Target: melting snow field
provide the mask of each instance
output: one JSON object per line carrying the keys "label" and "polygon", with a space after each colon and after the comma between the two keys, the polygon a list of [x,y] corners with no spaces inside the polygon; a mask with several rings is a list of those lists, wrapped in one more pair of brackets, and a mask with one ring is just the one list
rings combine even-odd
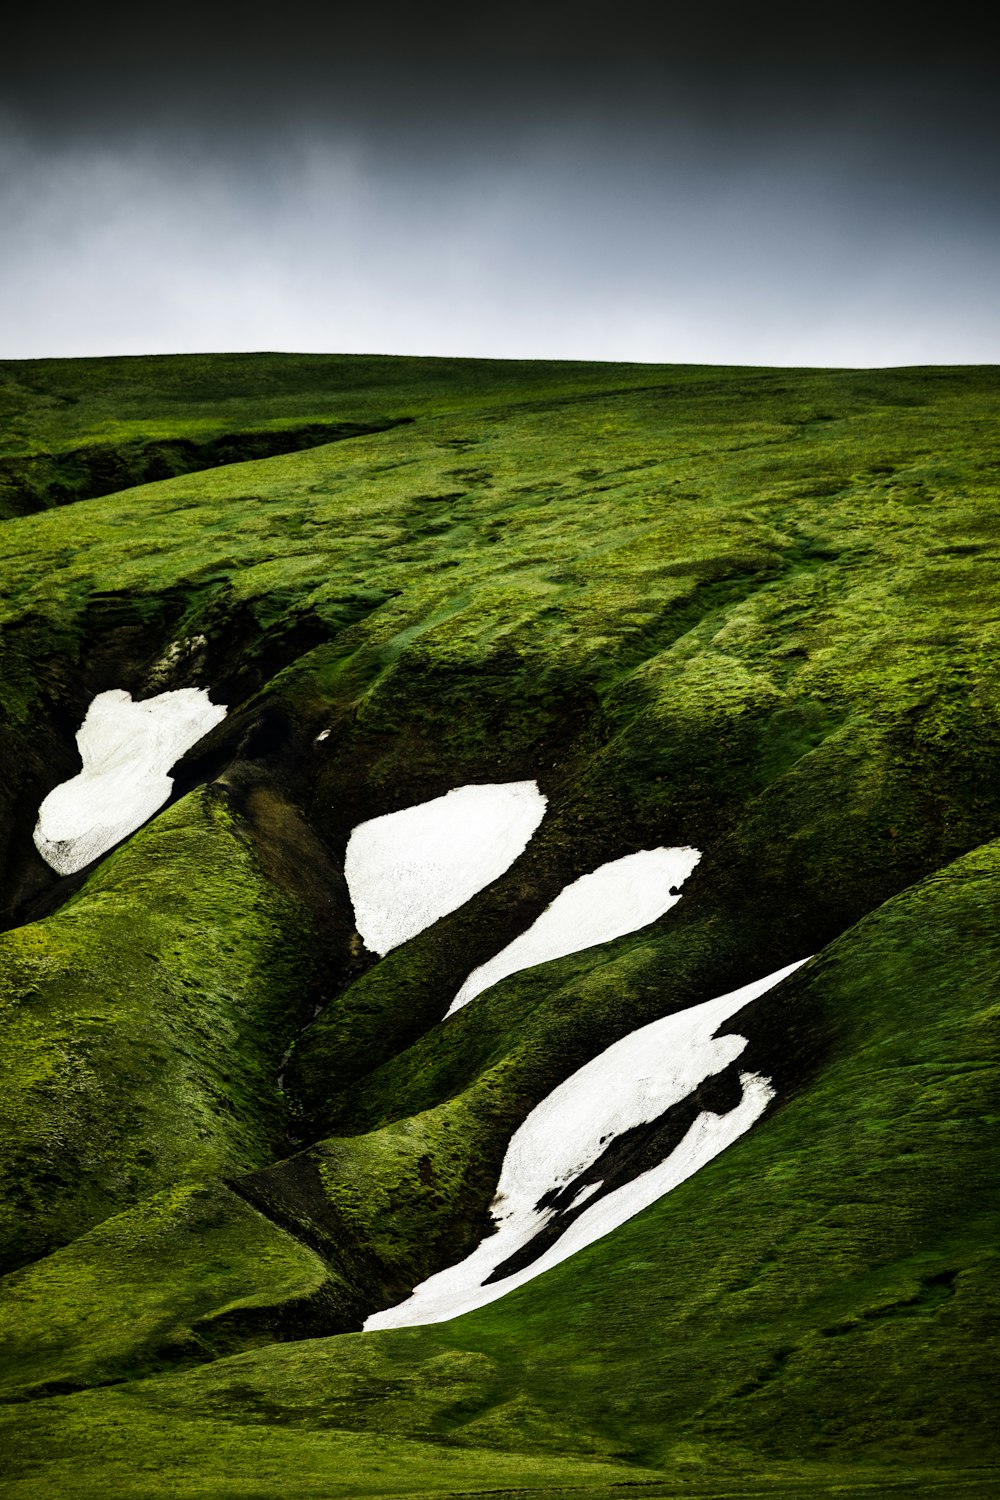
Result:
{"label": "melting snow field", "polygon": [[544,815],[548,802],[535,781],[463,786],[433,800],[364,822],[353,830],[346,850],[345,873],[359,932],[369,950],[382,956],[455,910],[503,874],[526,847]]}
{"label": "melting snow field", "polygon": [[211,703],[206,690],[185,687],[135,703],[127,690],[104,691],[93,699],[76,738],[84,768],[78,775],[54,788],[41,804],[34,834],[35,846],[49,865],[63,876],[81,869],[140,827],[169,798],[173,785],[168,773],[184,753],[226,716],[227,707]]}
{"label": "melting snow field", "polygon": [[566,887],[529,929],[467,977],[446,1014],[450,1016],[486,989],[515,972],[600,944],[637,930],[659,918],[681,898],[675,888],[685,881],[701,858],[700,851],[690,847],[647,849],[608,863]]}
{"label": "melting snow field", "polygon": [[[725,1021],[798,968],[803,960],[729,994],[644,1026],[615,1044],[563,1082],[529,1115],[509,1143],[492,1211],[498,1231],[486,1237],[468,1258],[421,1283],[404,1303],[370,1316],[363,1327],[369,1331],[445,1321],[498,1299],[613,1230],[685,1180],[744,1133],[760,1117],[775,1094],[769,1081],[757,1073],[741,1073],[743,1100],[725,1115],[702,1111],[677,1147],[660,1164],[597,1200],[567,1227],[563,1235],[530,1265],[495,1283],[482,1285],[494,1270],[534,1238],[554,1212],[537,1206],[543,1196],[570,1183],[603,1154],[612,1138],[638,1125],[654,1121],[707,1078],[722,1071],[742,1053],[748,1041],[740,1035],[714,1036]],[[597,1189],[588,1184],[575,1200],[582,1202]]]}

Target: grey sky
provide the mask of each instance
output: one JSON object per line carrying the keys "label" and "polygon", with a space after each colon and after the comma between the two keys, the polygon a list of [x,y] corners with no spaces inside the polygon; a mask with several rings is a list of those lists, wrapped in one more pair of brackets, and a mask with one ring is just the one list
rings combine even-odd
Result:
{"label": "grey sky", "polygon": [[229,72],[165,71],[147,78],[74,70],[10,78],[0,110],[0,352],[4,357],[256,349],[787,364],[1000,363],[1000,238],[998,234],[996,73],[986,68],[747,66],[587,60],[571,67],[365,61],[321,68],[304,54],[291,69],[252,60]]}

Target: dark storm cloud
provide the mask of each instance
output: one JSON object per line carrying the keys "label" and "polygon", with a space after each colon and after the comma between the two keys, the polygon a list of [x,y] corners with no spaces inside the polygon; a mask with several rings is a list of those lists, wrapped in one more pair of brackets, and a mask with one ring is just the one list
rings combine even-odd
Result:
{"label": "dark storm cloud", "polygon": [[380,12],[364,28],[300,32],[290,11],[284,28],[256,29],[249,14],[233,34],[172,24],[156,34],[125,32],[38,66],[29,48],[6,89],[0,251],[2,352],[7,355],[261,348],[822,364],[991,361],[999,359],[996,73],[990,68],[700,61],[698,36],[674,37],[674,58],[640,22],[610,26],[611,6],[578,7],[573,35],[559,43],[556,7],[542,8],[515,46],[511,27],[491,40],[484,19],[433,44],[412,13]]}
{"label": "dark storm cloud", "polygon": [[744,0],[717,0],[700,6],[687,0],[507,0],[501,5],[416,4],[395,0],[337,2],[248,0],[238,6],[203,0],[175,0],[168,6],[144,6],[107,0],[101,6],[52,9],[19,5],[5,21],[2,67],[11,76],[37,66],[46,69],[65,64],[87,71],[106,66],[116,70],[175,71],[201,62],[209,66],[288,63],[292,65],[400,61],[486,64],[539,62],[558,67],[589,60],[604,65],[616,60],[701,63],[888,64],[983,62],[990,52],[980,9],[953,4],[920,17],[881,13],[876,5],[843,0],[835,7],[796,3],[751,5]]}

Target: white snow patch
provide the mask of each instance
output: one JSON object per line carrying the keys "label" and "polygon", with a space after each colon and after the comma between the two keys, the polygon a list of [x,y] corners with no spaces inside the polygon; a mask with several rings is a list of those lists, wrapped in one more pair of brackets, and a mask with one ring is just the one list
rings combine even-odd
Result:
{"label": "white snow patch", "polygon": [[510,1140],[491,1213],[497,1226],[466,1259],[421,1283],[404,1303],[370,1316],[363,1327],[369,1330],[443,1322],[502,1297],[621,1225],[693,1174],[745,1132],[759,1118],[775,1094],[769,1080],[756,1073],[741,1073],[742,1101],[725,1115],[702,1111],[677,1147],[661,1163],[593,1203],[529,1266],[485,1287],[482,1282],[501,1264],[531,1240],[554,1213],[535,1207],[543,1196],[570,1183],[601,1155],[608,1138],[655,1119],[686,1097],[706,1078],[720,1072],[742,1053],[748,1041],[739,1035],[715,1036],[716,1031],[726,1020],[798,968],[804,959],[736,991],[638,1029],[578,1070],[535,1108]]}
{"label": "white snow patch", "polygon": [[41,804],[34,834],[35,845],[46,862],[61,875],[78,871],[140,827],[168,799],[173,785],[168,773],[180,757],[226,716],[226,706],[211,703],[206,690],[186,687],[134,703],[129,692],[118,689],[99,693],[92,701],[76,738],[84,768],[78,775],[54,788]]}
{"label": "white snow patch", "polygon": [[455,910],[503,874],[523,851],[544,816],[547,800],[534,780],[510,783],[462,786],[432,800],[361,823],[352,832],[346,851],[345,872],[358,930],[369,950],[382,956]]}
{"label": "white snow patch", "polygon": [[515,972],[612,940],[641,928],[659,918],[681,898],[673,889],[683,883],[701,859],[700,851],[686,846],[643,850],[603,865],[564,888],[532,926],[491,959],[468,975],[446,1014],[450,1016],[482,992]]}

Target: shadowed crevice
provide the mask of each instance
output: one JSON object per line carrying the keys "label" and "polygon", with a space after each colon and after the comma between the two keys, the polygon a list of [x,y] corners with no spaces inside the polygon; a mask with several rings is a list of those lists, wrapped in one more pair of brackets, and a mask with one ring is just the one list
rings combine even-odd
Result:
{"label": "shadowed crevice", "polygon": [[232,464],[269,458],[388,430],[415,420],[408,415],[375,423],[315,422],[291,428],[250,430],[225,433],[200,441],[182,437],[117,444],[94,444],[60,453],[21,455],[0,460],[0,521],[110,494],[141,485]]}

